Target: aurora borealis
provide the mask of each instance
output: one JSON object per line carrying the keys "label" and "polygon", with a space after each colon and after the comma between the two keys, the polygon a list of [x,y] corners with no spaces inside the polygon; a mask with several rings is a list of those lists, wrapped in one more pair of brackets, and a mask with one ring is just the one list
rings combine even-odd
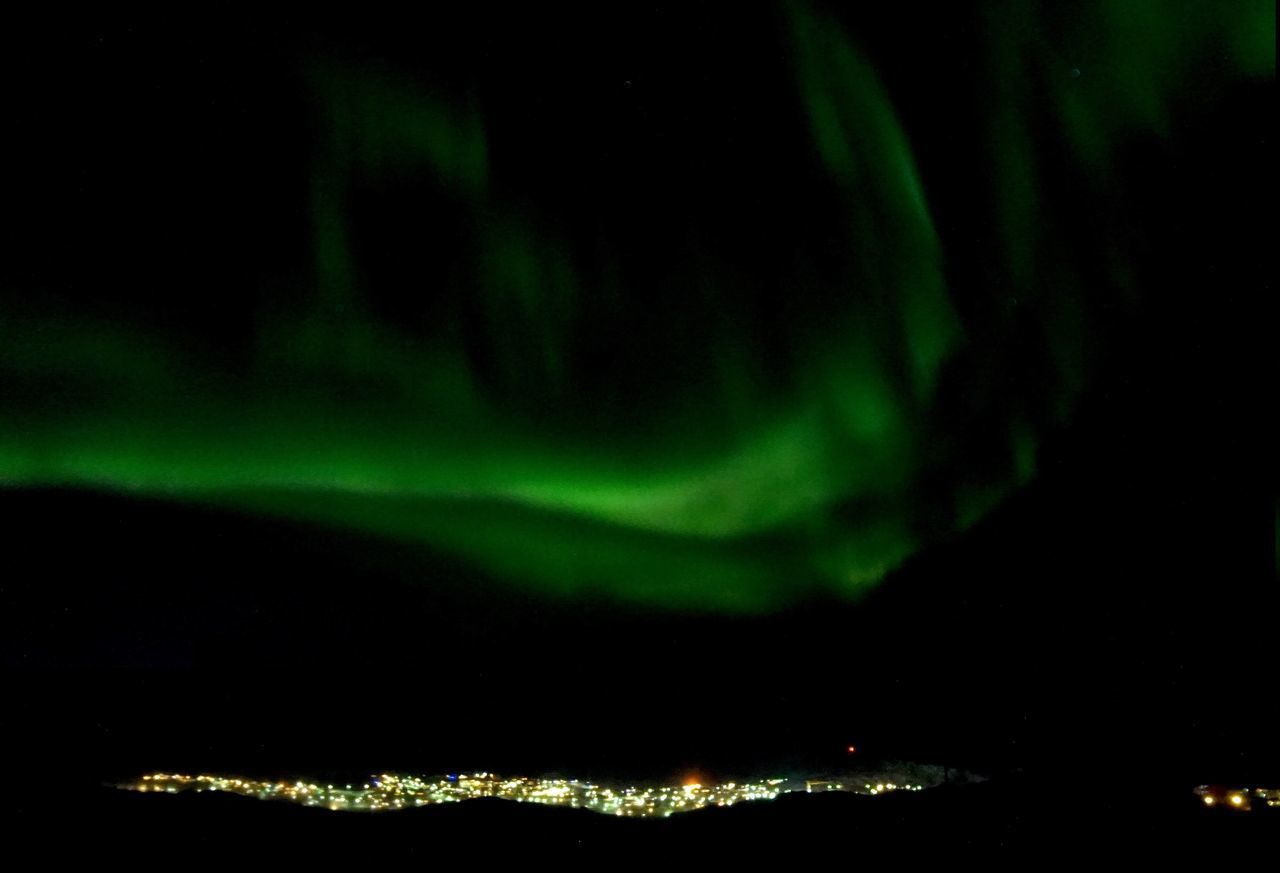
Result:
{"label": "aurora borealis", "polygon": [[[115,88],[99,126],[75,121],[80,81],[42,99],[68,101],[67,116],[51,128],[24,127],[21,154],[39,154],[56,138],[71,181],[21,177],[34,159],[10,164],[21,226],[8,233],[16,254],[0,280],[0,486],[102,489],[203,504],[416,543],[546,596],[598,596],[676,609],[759,613],[813,593],[857,596],[921,548],[967,527],[1036,472],[1039,441],[1065,422],[1148,288],[1134,260],[1148,242],[1132,221],[1147,193],[1125,175],[1132,142],[1164,144],[1233,85],[1274,79],[1274,4],[1262,3],[987,4],[974,14],[969,68],[906,79],[901,70],[928,60],[885,54],[845,16],[797,1],[746,21],[711,55],[656,23],[634,40],[667,33],[681,76],[575,43],[522,78],[488,72],[484,27],[424,36],[429,46],[458,39],[465,48],[373,58],[311,38],[268,51],[244,37],[269,81],[234,80],[212,99],[195,88],[178,109],[167,92]],[[940,91],[954,103],[942,122],[929,120]],[[44,236],[60,240],[52,250],[25,244]]]}
{"label": "aurora borealis", "polygon": [[1023,856],[1032,870],[1077,848],[1090,868],[1105,858],[1186,859],[1203,838],[1213,858],[1274,855],[1274,819],[1258,786],[1280,785],[1276,676],[1280,525],[1274,469],[1275,4],[1261,0],[965,0],[934,4],[672,0],[522,4],[477,0],[377,8],[118,10],[11,15],[0,37],[0,517],[5,518],[0,579],[0,740],[9,755],[0,821],[17,855],[77,868],[121,861],[252,868],[278,847],[288,865],[364,868],[463,852],[472,864],[511,849],[524,865],[599,854],[603,863],[743,856],[901,864]]}

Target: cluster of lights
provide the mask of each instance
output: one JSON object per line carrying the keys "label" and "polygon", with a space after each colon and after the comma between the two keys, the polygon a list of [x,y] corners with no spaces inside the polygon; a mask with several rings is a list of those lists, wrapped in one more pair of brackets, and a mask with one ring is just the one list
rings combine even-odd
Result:
{"label": "cluster of lights", "polygon": [[1280,789],[1254,788],[1229,789],[1213,788],[1209,786],[1199,786],[1194,790],[1206,807],[1220,806],[1245,811],[1251,810],[1255,800],[1263,802],[1269,807],[1280,808]]}
{"label": "cluster of lights", "polygon": [[877,783],[876,785],[864,784],[864,788],[866,792],[872,795],[876,795],[899,790],[912,791],[920,791],[924,787],[920,785],[897,785],[893,783]]}
{"label": "cluster of lights", "polygon": [[809,793],[833,791],[842,791],[873,795],[879,795],[894,791],[916,791],[923,790],[924,785],[902,784],[897,784],[893,782],[863,783],[849,782],[820,779],[805,780],[804,790]]}
{"label": "cluster of lights", "polygon": [[663,817],[713,806],[728,807],[740,802],[771,800],[786,792],[842,791],[875,795],[898,790],[919,791],[924,786],[889,783],[848,783],[836,781],[774,779],[706,785],[692,780],[680,786],[606,786],[575,780],[511,777],[480,773],[433,777],[380,774],[361,784],[334,785],[303,782],[264,781],[234,777],[156,773],[143,776],[138,782],[119,787],[140,792],[175,793],[184,791],[232,793],[264,800],[281,800],[338,811],[386,811],[488,797],[590,810],[603,814],[632,817]]}

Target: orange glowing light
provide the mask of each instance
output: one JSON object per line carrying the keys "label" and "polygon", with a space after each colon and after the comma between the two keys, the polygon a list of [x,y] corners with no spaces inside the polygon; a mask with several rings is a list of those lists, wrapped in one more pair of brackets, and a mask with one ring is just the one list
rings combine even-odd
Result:
{"label": "orange glowing light", "polygon": [[850,744],[847,748],[847,753],[851,754],[855,753],[857,751],[855,746]]}
{"label": "orange glowing light", "polygon": [[683,789],[700,789],[705,782],[702,774],[695,772],[686,774],[682,782]]}

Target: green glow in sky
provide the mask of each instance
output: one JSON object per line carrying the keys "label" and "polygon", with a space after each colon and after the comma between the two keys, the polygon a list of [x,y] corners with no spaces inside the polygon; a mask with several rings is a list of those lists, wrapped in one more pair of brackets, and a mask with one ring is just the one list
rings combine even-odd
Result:
{"label": "green glow in sky", "polygon": [[[309,251],[254,318],[247,352],[230,364],[165,332],[40,301],[40,288],[5,288],[0,334],[0,485],[98,488],[169,497],[419,543],[505,581],[556,596],[602,596],[680,609],[763,611],[817,592],[856,596],[935,537],[970,525],[1035,472],[1039,432],[1065,418],[1090,376],[1090,304],[1077,293],[1086,280],[1062,243],[1029,117],[1053,117],[1076,164],[1101,192],[1111,187],[1115,149],[1135,133],[1164,136],[1189,80],[1209,89],[1242,77],[1274,77],[1274,4],[1153,3],[1085,3],[1066,21],[1035,4],[999,4],[988,16],[983,52],[991,87],[968,135],[988,141],[1001,283],[980,306],[960,307],[948,285],[948,255],[912,135],[868,55],[836,18],[794,2],[786,8],[788,118],[804,118],[793,163],[761,170],[814,205],[810,215],[764,213],[733,225],[759,235],[736,246],[681,244],[676,230],[659,228],[637,244],[616,215],[591,216],[581,199],[552,203],[523,188],[509,162],[521,144],[489,115],[483,89],[467,100],[406,75],[366,73],[333,58],[302,63],[315,134],[308,165]],[[393,293],[375,273],[390,243],[368,220],[372,203],[408,178],[416,182],[400,211],[422,235],[395,250]],[[1042,337],[1046,355],[1034,400],[1006,392],[1005,340],[1025,330]],[[714,239],[716,214],[694,203],[683,220]],[[1131,279],[1120,261],[1106,275],[1121,297]],[[987,317],[1012,297],[1022,300],[1017,318]],[[755,125],[783,125],[763,107]]]}

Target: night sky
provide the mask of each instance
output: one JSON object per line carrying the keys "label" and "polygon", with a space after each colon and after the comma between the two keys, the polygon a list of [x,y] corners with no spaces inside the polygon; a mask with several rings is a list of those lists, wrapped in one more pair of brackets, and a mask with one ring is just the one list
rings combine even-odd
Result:
{"label": "night sky", "polygon": [[479,8],[393,20],[341,17],[80,20],[13,27],[0,37],[5,138],[0,167],[0,504],[6,534],[0,584],[0,651],[12,699],[0,722],[19,758],[89,783],[160,769],[275,775],[476,769],[632,777],[838,766],[851,742],[868,754],[1079,784],[1082,773],[1147,779],[1177,793],[1212,780],[1280,781],[1274,675],[1278,521],[1270,428],[1273,322],[1258,306],[1273,293],[1275,4],[1150,2],[911,4],[606,4],[609,11]]}

